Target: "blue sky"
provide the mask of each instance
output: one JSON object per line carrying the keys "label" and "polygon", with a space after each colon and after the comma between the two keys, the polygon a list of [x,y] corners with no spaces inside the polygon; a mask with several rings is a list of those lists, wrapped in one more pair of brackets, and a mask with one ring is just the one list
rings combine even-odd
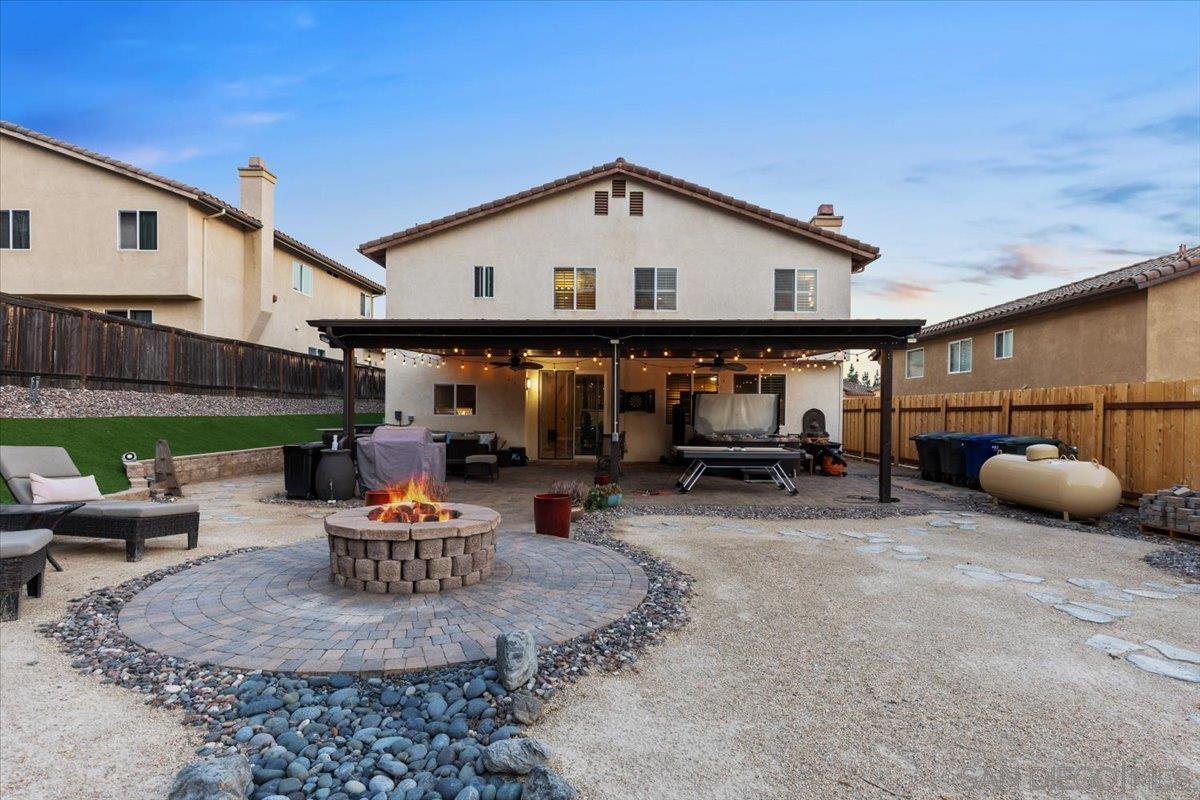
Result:
{"label": "blue sky", "polygon": [[354,250],[362,242],[619,156],[804,219],[825,201],[845,215],[845,232],[882,247],[884,256],[855,279],[854,316],[942,319],[1200,241],[1200,3],[1076,4],[437,4],[246,3],[71,4],[2,2],[0,6],[0,117],[136,163],[237,202],[236,166],[259,154],[278,175],[277,224],[372,278],[382,272]]}

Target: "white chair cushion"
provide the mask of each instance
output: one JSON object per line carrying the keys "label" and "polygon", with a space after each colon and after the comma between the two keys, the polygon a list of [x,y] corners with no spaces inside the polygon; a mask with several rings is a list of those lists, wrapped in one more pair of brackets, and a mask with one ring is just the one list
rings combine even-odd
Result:
{"label": "white chair cushion", "polygon": [[69,478],[47,478],[32,472],[29,476],[34,504],[90,501],[103,499],[93,475]]}
{"label": "white chair cushion", "polygon": [[51,541],[52,535],[48,529],[34,529],[23,531],[8,531],[0,532],[0,559],[5,559],[21,557],[32,555],[48,545]]}

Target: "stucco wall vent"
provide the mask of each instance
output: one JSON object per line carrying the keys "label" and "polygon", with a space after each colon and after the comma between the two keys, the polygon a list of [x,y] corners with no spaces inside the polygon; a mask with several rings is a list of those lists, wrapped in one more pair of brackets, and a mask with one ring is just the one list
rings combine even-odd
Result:
{"label": "stucco wall vent", "polygon": [[595,191],[594,202],[594,211],[595,215],[608,215],[609,195],[607,191]]}

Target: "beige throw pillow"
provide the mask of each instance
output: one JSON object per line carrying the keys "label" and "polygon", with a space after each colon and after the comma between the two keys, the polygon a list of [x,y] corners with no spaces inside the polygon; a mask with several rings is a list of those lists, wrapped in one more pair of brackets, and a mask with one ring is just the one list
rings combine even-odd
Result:
{"label": "beige throw pillow", "polygon": [[93,475],[70,478],[48,478],[30,473],[31,488],[34,503],[56,503],[101,500],[102,496]]}

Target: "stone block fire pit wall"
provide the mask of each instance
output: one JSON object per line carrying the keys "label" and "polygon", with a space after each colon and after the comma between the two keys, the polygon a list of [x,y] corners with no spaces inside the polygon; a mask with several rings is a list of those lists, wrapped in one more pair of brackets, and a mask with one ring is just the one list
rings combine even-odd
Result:
{"label": "stone block fire pit wall", "polygon": [[491,509],[479,506],[447,503],[444,507],[460,513],[458,517],[440,522],[382,522],[368,519],[372,507],[357,508],[335,513],[324,520],[329,541],[331,581],[339,586],[362,591],[397,594],[432,593],[473,585],[490,576],[494,566],[496,534],[501,515]]}

